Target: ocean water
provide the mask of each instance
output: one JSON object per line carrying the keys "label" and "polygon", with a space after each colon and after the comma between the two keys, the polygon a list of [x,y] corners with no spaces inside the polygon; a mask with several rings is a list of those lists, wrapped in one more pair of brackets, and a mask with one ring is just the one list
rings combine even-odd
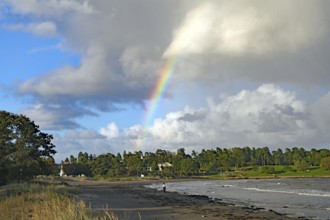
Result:
{"label": "ocean water", "polygon": [[[286,179],[255,179],[233,180],[190,181],[186,182],[172,182],[166,183],[167,187],[167,191],[177,192],[182,194],[195,195],[205,195],[211,198],[216,198],[220,199],[224,202],[232,203],[239,206],[250,206],[252,205],[259,208],[271,209],[280,213],[286,214],[290,216],[300,216],[311,219],[330,219],[330,178],[290,178]],[[147,186],[151,188],[161,189],[161,185],[157,184]]]}

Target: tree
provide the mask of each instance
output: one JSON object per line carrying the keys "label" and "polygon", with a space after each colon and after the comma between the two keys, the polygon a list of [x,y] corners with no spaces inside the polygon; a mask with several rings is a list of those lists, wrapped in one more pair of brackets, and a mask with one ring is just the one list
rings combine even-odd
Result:
{"label": "tree", "polygon": [[70,155],[70,163],[73,164],[77,163],[77,158],[76,158],[72,155]]}
{"label": "tree", "polygon": [[92,174],[92,173],[88,165],[79,163],[69,163],[67,164],[63,164],[64,173],[67,175],[72,176],[76,176],[80,175],[91,176]]}
{"label": "tree", "polygon": [[88,154],[86,151],[85,153],[79,152],[78,154],[78,158],[77,159],[78,163],[84,164],[88,164]]}
{"label": "tree", "polygon": [[278,149],[277,150],[272,152],[274,161],[275,166],[276,165],[283,165],[284,163],[284,156],[282,151],[280,148]]}
{"label": "tree", "polygon": [[198,156],[198,166],[201,172],[206,173],[216,172],[219,170],[220,164],[219,160],[218,159],[218,155],[216,151],[214,150],[207,150],[203,149],[201,153]]}
{"label": "tree", "polygon": [[179,174],[182,175],[187,175],[185,176],[195,174],[197,172],[195,164],[192,158],[188,157],[183,159],[180,161],[180,169]]}
{"label": "tree", "polygon": [[295,165],[298,171],[302,171],[307,170],[309,166],[308,162],[304,159],[303,159],[299,161],[295,161],[294,165]]}
{"label": "tree", "polygon": [[110,177],[114,177],[123,176],[126,172],[125,167],[123,167],[123,163],[122,163],[120,158],[122,157],[118,157],[118,154],[117,153],[117,157],[112,157],[111,160],[111,166],[107,174]]}
{"label": "tree", "polygon": [[222,153],[223,154],[219,155],[220,163],[222,172],[223,171],[229,171],[230,167],[232,167],[234,164],[234,157],[233,159],[231,151],[225,148]]}
{"label": "tree", "polygon": [[292,153],[293,163],[295,163],[302,160],[306,157],[306,153],[305,149],[301,148],[294,147],[293,149],[292,147]]}
{"label": "tree", "polygon": [[184,148],[181,148],[177,150],[177,152],[176,156],[179,158],[181,158],[181,159],[186,157],[185,150]]}
{"label": "tree", "polygon": [[40,165],[42,166],[40,167],[41,173],[39,174],[44,175],[57,175],[59,170],[59,168],[55,161],[53,157],[47,157],[49,158],[44,158],[42,159]]}
{"label": "tree", "polygon": [[293,165],[293,154],[291,150],[292,149],[287,148],[285,149],[284,158],[284,164],[287,165]]}
{"label": "tree", "polygon": [[307,159],[310,165],[313,166],[319,166],[320,162],[319,157],[318,159],[319,154],[317,150],[315,149],[310,149],[312,150],[308,152],[307,155]]}
{"label": "tree", "polygon": [[330,171],[330,156],[323,158],[320,163],[320,167],[326,170]]}
{"label": "tree", "polygon": [[141,174],[143,165],[141,157],[141,152],[136,152],[133,154],[129,152],[126,157],[126,163],[128,171],[128,175],[136,175]]}
{"label": "tree", "polygon": [[110,153],[106,154],[102,154],[97,157],[93,158],[93,159],[90,164],[90,168],[94,177],[101,176],[106,176],[108,173],[111,167],[112,158],[116,157]]}
{"label": "tree", "polygon": [[231,149],[233,158],[234,160],[235,168],[237,167],[241,167],[245,164],[245,160],[244,153],[243,149],[235,147]]}
{"label": "tree", "polygon": [[0,168],[1,166],[0,179],[1,183],[5,183],[9,181],[26,180],[31,178],[34,176],[42,173],[41,168],[46,165],[45,160],[51,158],[57,152],[54,150],[55,146],[52,142],[53,136],[42,132],[41,132],[36,124],[24,115],[17,115],[4,111],[0,111]]}

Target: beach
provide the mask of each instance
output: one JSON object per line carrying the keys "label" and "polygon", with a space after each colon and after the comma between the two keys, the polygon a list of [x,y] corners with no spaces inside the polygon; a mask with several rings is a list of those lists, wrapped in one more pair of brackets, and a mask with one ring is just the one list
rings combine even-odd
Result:
{"label": "beach", "polygon": [[106,210],[116,214],[121,219],[163,220],[172,219],[176,220],[219,219],[273,219],[277,220],[282,219],[304,219],[296,217],[290,217],[271,210],[266,210],[252,206],[237,206],[233,204],[223,202],[221,199],[210,199],[209,197],[200,195],[184,195],[173,192],[163,192],[158,189],[153,189],[144,187],[145,185],[155,183],[161,184],[161,182],[148,182],[142,181],[130,182],[118,182],[96,181],[85,180],[83,181],[70,181],[69,184],[78,186],[82,193],[74,196],[78,200],[83,200],[87,205],[91,207],[94,212],[103,212]]}

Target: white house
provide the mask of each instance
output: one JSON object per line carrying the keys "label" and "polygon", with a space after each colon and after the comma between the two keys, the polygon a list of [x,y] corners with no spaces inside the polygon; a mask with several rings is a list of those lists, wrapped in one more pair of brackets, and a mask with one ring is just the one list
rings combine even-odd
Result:
{"label": "white house", "polygon": [[159,172],[160,170],[161,172],[164,168],[169,167],[173,167],[173,165],[168,162],[163,162],[165,163],[158,163]]}

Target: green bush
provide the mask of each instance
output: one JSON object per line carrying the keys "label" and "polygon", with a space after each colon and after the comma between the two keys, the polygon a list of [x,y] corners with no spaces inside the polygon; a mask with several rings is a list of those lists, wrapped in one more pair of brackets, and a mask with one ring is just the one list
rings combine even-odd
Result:
{"label": "green bush", "polygon": [[308,162],[304,160],[300,160],[300,161],[295,162],[296,169],[299,171],[305,171],[307,170],[309,166]]}
{"label": "green bush", "polygon": [[282,170],[284,172],[295,172],[297,171],[290,166],[289,165],[285,165]]}
{"label": "green bush", "polygon": [[323,158],[320,163],[320,167],[323,169],[330,171],[330,156]]}
{"label": "green bush", "polygon": [[260,172],[262,173],[269,174],[274,174],[275,172],[275,168],[272,166],[263,166],[260,168]]}

